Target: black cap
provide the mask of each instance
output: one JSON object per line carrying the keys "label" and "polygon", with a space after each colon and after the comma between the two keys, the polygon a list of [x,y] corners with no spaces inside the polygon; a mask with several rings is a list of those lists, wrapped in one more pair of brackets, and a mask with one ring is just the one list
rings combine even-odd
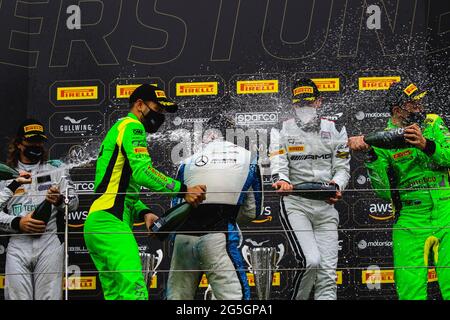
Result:
{"label": "black cap", "polygon": [[319,96],[320,98],[320,93],[317,86],[311,79],[307,78],[301,78],[303,79],[296,80],[292,88],[292,103],[297,104],[295,103],[300,103],[304,101],[315,101]]}
{"label": "black cap", "polygon": [[17,136],[25,140],[32,141],[47,141],[48,139],[45,133],[44,127],[42,123],[34,119],[29,118],[31,119],[26,119],[19,127],[17,134]]}
{"label": "black cap", "polygon": [[392,111],[393,106],[400,106],[409,101],[419,101],[423,99],[427,95],[428,91],[420,90],[417,85],[409,81],[401,81],[392,84],[387,92],[386,99],[386,106]]}
{"label": "black cap", "polygon": [[133,91],[129,98],[129,102],[131,107],[138,99],[145,101],[152,101],[158,104],[162,108],[168,112],[173,113],[178,110],[178,105],[173,102],[167,98],[166,94],[163,90],[156,86],[148,84],[142,84]]}

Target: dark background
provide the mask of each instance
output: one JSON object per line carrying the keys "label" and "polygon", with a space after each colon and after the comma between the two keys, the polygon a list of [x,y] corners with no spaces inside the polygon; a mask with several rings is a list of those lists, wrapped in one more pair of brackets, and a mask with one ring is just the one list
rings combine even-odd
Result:
{"label": "dark background", "polygon": [[[178,141],[170,141],[167,134],[182,127],[192,133],[194,123],[218,113],[226,113],[237,117],[239,113],[276,112],[279,120],[289,109],[289,91],[292,80],[303,75],[319,78],[340,78],[339,92],[324,92],[325,107],[331,114],[340,113],[350,135],[367,132],[385,125],[387,118],[382,98],[385,91],[361,91],[358,87],[358,77],[375,76],[402,76],[430,89],[427,109],[448,119],[449,95],[450,2],[446,1],[402,0],[375,1],[351,0],[197,0],[193,1],[171,0],[125,0],[70,1],[66,0],[32,1],[2,0],[0,4],[0,103],[1,160],[5,160],[7,143],[24,117],[33,116],[43,122],[50,134],[49,148],[51,157],[70,161],[97,153],[95,147],[112,123],[127,111],[126,100],[115,97],[115,85],[148,82],[162,85],[171,97],[184,105],[179,113],[168,118],[160,131],[166,134],[150,140],[149,148],[156,167],[173,175],[177,169],[169,154]],[[343,299],[387,299],[396,298],[392,283],[384,283],[372,290],[362,283],[363,271],[370,266],[392,268],[390,233],[373,229],[391,226],[393,219],[377,220],[370,217],[389,217],[389,207],[365,189],[369,187],[361,155],[354,154],[351,161],[352,175],[344,200],[338,206],[341,216],[339,268],[342,273],[342,282],[338,286],[338,298]],[[94,267],[86,251],[80,232],[92,197],[85,193],[92,190],[93,164],[87,167],[71,169],[72,177],[76,182],[81,201],[79,210],[71,214],[70,265],[79,266],[83,276],[93,276]],[[284,245],[287,251],[280,264],[281,269],[295,268],[295,262],[278,218],[278,198],[266,194],[264,221],[244,229],[244,244],[252,246],[249,240],[260,242],[269,239],[272,246]],[[175,94],[176,82],[217,81],[220,89],[217,96],[180,97]],[[236,80],[279,79],[278,93],[236,95]],[[56,88],[69,86],[98,86],[98,99],[62,101],[56,98]],[[150,246],[152,253],[162,247],[164,255],[157,281],[157,288],[150,289],[151,299],[162,299],[170,258],[170,244],[153,241]],[[293,272],[281,271],[280,285],[273,286],[273,299],[287,299]],[[94,290],[88,278],[85,290],[70,290],[71,299],[94,299],[102,297],[98,278]],[[372,3],[381,7],[381,30],[368,30],[366,7]],[[73,4],[81,5],[81,30],[68,30],[66,8]],[[158,212],[168,207],[168,198],[144,194],[143,200]],[[68,131],[60,126],[70,124],[66,116],[91,126],[85,131]],[[268,129],[275,124],[269,123],[245,126],[245,130],[252,128]],[[440,297],[434,281],[429,291],[435,299]],[[280,231],[258,234],[245,232],[254,229]],[[146,239],[138,239],[144,251],[147,244]],[[197,297],[202,298],[203,288]]]}

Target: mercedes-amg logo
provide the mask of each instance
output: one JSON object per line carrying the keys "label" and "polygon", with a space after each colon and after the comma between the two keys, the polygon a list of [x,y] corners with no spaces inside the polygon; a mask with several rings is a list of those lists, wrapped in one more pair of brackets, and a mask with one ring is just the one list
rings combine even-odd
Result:
{"label": "mercedes-amg logo", "polygon": [[205,165],[207,164],[209,159],[205,156],[203,155],[199,157],[195,160],[195,165],[200,167]]}

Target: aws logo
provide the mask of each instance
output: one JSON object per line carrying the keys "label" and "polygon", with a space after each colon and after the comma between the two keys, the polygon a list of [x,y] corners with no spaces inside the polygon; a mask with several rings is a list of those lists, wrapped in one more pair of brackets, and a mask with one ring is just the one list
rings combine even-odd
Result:
{"label": "aws logo", "polygon": [[384,221],[389,220],[394,218],[394,213],[392,205],[392,203],[371,203],[369,207],[369,217],[375,220],[382,221]]}
{"label": "aws logo", "polygon": [[258,219],[252,221],[252,223],[260,224],[272,221],[273,217],[272,216],[272,208],[269,206],[267,206],[263,208],[263,212],[262,213],[258,218]]}

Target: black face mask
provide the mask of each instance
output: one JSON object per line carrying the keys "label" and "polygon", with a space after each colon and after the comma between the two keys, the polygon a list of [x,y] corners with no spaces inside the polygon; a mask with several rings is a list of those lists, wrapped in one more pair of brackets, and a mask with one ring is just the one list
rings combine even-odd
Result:
{"label": "black face mask", "polygon": [[141,112],[143,116],[143,122],[145,130],[149,133],[153,133],[157,132],[161,125],[164,123],[165,119],[165,115],[161,113],[156,112],[146,105],[149,109],[149,112],[145,115]]}
{"label": "black face mask", "polygon": [[36,163],[40,160],[44,152],[44,151],[43,147],[37,146],[25,146],[23,153],[27,159],[28,158],[31,162]]}
{"label": "black face mask", "polygon": [[416,123],[420,126],[425,120],[426,118],[426,113],[424,112],[410,112],[408,116],[405,119],[405,123],[407,126]]}

